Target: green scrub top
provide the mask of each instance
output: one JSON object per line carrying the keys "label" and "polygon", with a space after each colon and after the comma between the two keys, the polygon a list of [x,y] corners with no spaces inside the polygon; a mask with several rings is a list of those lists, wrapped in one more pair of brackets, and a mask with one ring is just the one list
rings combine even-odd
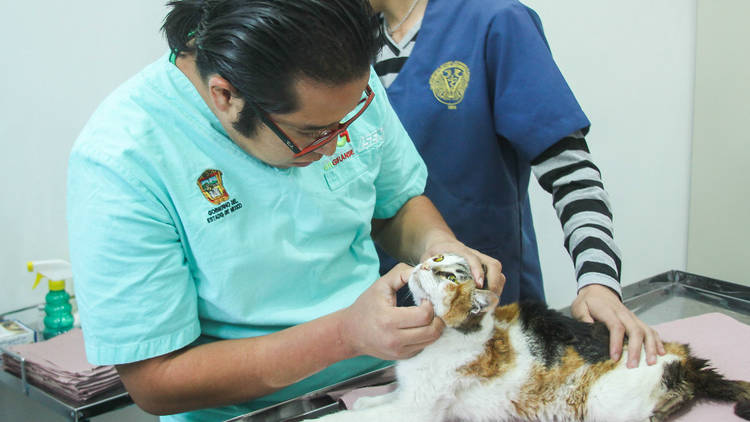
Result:
{"label": "green scrub top", "polygon": [[[330,313],[349,305],[378,278],[378,259],[371,236],[371,218],[391,218],[407,200],[424,192],[426,168],[390,105],[374,71],[368,81],[376,94],[372,104],[349,128],[347,134],[339,139],[336,153],[304,168],[279,169],[264,164],[235,145],[184,74],[164,56],[122,85],[101,104],[83,130],[72,151],[69,164],[67,217],[76,293],[88,360],[94,364],[122,364],[159,356],[198,342],[265,335]],[[366,356],[339,363],[299,383],[248,404],[188,413],[166,418],[172,420],[221,420],[277,403],[382,366],[385,362]]]}

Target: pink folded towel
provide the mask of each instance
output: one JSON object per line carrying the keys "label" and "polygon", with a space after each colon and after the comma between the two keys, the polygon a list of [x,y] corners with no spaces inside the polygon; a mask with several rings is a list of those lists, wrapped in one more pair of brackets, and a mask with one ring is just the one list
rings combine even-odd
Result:
{"label": "pink folded towel", "polygon": [[[92,365],[86,360],[83,336],[80,329],[76,328],[42,342],[9,346],[7,350],[23,357],[26,361],[26,371],[29,382],[39,387],[52,392],[58,397],[66,398],[78,402],[83,402],[104,392],[119,388],[123,385],[113,365],[103,366]],[[3,354],[3,369],[20,377],[21,368],[20,362],[8,354]]]}

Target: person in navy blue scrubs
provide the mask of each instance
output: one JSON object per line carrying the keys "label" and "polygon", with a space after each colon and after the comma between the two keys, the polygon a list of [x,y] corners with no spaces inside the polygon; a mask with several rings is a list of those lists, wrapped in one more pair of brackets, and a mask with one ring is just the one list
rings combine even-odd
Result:
{"label": "person in navy blue scrubs", "polygon": [[[590,155],[585,137],[591,125],[553,59],[538,14],[516,0],[370,0],[379,15],[386,39],[374,67],[400,119],[426,162],[429,173],[425,194],[433,201],[460,241],[502,261],[506,281],[501,298],[501,303],[545,299],[536,240],[528,195],[528,185],[532,171],[545,191],[550,192],[565,235],[564,243],[574,262],[579,292],[572,308],[574,316],[585,321],[603,321],[611,331],[610,355],[618,360],[626,333],[629,339],[627,364],[632,367],[639,363],[641,347],[645,346],[648,364],[664,351],[658,335],[622,304],[620,282],[621,254],[614,240],[611,206],[598,169]],[[380,250],[382,273],[391,268],[396,262]]]}

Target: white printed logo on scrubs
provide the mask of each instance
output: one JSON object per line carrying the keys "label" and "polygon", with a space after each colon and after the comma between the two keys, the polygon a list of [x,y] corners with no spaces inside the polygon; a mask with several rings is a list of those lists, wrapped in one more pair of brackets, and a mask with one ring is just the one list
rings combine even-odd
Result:
{"label": "white printed logo on scrubs", "polygon": [[207,169],[198,177],[197,184],[205,198],[217,207],[208,210],[207,221],[209,223],[216,221],[242,208],[242,203],[235,199],[230,199],[229,194],[223,184],[221,170]]}

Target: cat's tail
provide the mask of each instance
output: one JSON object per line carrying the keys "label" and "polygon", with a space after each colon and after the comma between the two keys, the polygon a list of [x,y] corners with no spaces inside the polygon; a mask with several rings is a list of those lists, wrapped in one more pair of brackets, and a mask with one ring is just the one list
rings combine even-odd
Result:
{"label": "cat's tail", "polygon": [[744,419],[750,420],[750,382],[731,380],[725,378],[708,365],[708,361],[690,356],[686,360],[687,379],[694,387],[694,393],[696,398],[703,398],[711,400],[727,402],[735,402],[735,414]]}
{"label": "cat's tail", "polygon": [[746,399],[738,402],[735,406],[735,414],[744,419],[750,420],[750,399]]}

